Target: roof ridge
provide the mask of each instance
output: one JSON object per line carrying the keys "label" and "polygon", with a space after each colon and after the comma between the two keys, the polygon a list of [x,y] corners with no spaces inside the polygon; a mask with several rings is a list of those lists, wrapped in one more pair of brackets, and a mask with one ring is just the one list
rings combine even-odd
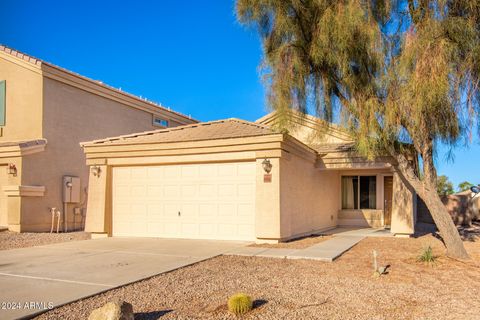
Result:
{"label": "roof ridge", "polygon": [[212,125],[226,123],[228,122],[233,123],[239,123],[245,126],[253,127],[259,130],[268,130],[269,134],[275,134],[276,132],[267,126],[254,124],[254,123],[240,119],[232,118],[224,119],[210,121],[191,124],[174,127],[158,129],[130,134],[104,138],[86,142],[82,142],[79,144],[83,147],[87,145],[101,144],[111,142],[113,143],[117,141],[127,141],[130,139],[140,138],[142,137],[156,135],[164,133],[176,132],[189,129],[200,128]]}
{"label": "roof ridge", "polygon": [[88,81],[105,88],[125,95],[138,100],[149,105],[160,108],[166,111],[180,116],[186,118],[196,121],[197,120],[190,116],[173,110],[169,107],[164,106],[160,104],[149,100],[140,96],[124,91],[120,89],[107,84],[100,80],[96,80],[59,66],[41,59],[35,57],[12,48],[4,44],[0,44],[0,51],[18,58],[33,64],[37,66],[46,65],[56,69],[60,71],[80,78],[86,81]]}
{"label": "roof ridge", "polygon": [[270,130],[273,132],[276,132],[270,126],[263,124],[250,121],[237,118],[229,118],[225,120],[233,121],[256,127],[258,128]]}

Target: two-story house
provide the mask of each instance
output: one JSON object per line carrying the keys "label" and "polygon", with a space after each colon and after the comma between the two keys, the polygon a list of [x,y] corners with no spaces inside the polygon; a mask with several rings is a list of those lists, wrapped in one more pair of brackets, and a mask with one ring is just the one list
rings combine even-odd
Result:
{"label": "two-story house", "polygon": [[48,231],[52,227],[52,208],[57,208],[53,213],[53,218],[58,219],[58,214],[62,219],[66,213],[67,229],[80,228],[85,215],[89,170],[85,163],[85,156],[78,142],[136,132],[196,123],[191,117],[175,112],[156,104],[64,69],[0,45],[0,226],[7,226],[11,230],[20,232],[29,231]]}

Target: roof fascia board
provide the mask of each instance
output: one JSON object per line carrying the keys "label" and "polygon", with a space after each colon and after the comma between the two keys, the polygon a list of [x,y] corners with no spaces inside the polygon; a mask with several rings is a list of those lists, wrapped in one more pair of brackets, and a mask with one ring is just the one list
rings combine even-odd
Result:
{"label": "roof fascia board", "polygon": [[0,51],[0,57],[7,61],[34,72],[40,74],[42,73],[40,63],[33,63],[12,55],[2,51]]}

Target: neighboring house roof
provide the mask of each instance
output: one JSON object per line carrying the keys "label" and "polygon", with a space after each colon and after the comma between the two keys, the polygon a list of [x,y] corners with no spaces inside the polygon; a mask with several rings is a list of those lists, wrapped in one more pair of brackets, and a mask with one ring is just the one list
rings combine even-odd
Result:
{"label": "neighboring house roof", "polygon": [[0,45],[0,51],[27,62],[40,68],[43,66],[47,66],[61,72],[75,77],[91,83],[95,85],[133,99],[139,102],[147,104],[154,107],[159,108],[170,113],[172,113],[182,118],[188,119],[192,122],[199,122],[190,116],[174,111],[169,108],[163,106],[156,103],[135,95],[126,92],[108,85],[100,81],[91,79],[61,67],[55,65],[45,61],[26,54],[1,44]]}
{"label": "neighboring house roof", "polygon": [[81,143],[81,146],[92,145],[120,144],[152,143],[157,142],[165,143],[172,142],[183,142],[208,140],[251,137],[278,134],[280,133],[267,126],[260,124],[232,118],[229,119],[200,123],[150,131],[114,137],[86,142]]}

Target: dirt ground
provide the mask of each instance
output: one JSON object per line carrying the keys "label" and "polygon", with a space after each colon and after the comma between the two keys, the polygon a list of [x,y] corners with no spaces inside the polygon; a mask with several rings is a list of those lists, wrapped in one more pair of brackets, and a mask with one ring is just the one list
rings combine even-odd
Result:
{"label": "dirt ground", "polygon": [[0,250],[4,250],[36,246],[62,242],[90,239],[90,234],[83,232],[53,233],[19,233],[8,231],[0,232]]}
{"label": "dirt ground", "polygon": [[249,245],[250,247],[273,248],[297,249],[303,249],[322,242],[332,238],[332,236],[316,235],[311,235],[313,236],[304,237],[296,239],[291,241],[274,244],[253,244]]}
{"label": "dirt ground", "polygon": [[[465,245],[472,258],[470,262],[458,262],[444,256],[445,251],[440,241],[431,235],[418,238],[366,238],[333,263],[304,260],[272,259],[255,257],[223,256],[209,260],[64,306],[42,315],[36,319],[86,319],[91,311],[116,298],[132,303],[137,319],[236,319],[226,309],[227,297],[238,292],[244,292],[254,297],[256,308],[242,319],[478,319],[480,312],[480,241],[465,241]],[[372,249],[379,253],[379,264],[390,266],[388,275],[378,277],[372,277]],[[438,258],[433,266],[417,262],[418,255],[430,244]]]}

